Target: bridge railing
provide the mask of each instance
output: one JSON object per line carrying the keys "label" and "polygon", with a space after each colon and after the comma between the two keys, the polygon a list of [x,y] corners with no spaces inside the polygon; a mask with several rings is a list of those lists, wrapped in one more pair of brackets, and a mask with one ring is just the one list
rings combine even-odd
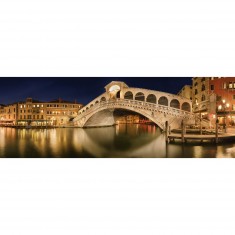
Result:
{"label": "bridge railing", "polygon": [[98,103],[96,103],[91,107],[86,106],[79,112],[81,112],[77,117],[77,118],[81,118],[88,115],[93,112],[103,107],[108,107],[112,108],[113,107],[122,105],[141,109],[150,111],[155,112],[169,112],[173,115],[182,116],[194,116],[194,114],[190,112],[184,110],[178,109],[172,107],[156,104],[143,101],[134,100],[124,99],[116,99],[114,100],[102,101]]}

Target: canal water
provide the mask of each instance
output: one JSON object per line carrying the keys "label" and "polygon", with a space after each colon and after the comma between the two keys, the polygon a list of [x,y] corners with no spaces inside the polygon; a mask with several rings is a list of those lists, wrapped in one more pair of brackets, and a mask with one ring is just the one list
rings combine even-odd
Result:
{"label": "canal water", "polygon": [[113,127],[95,128],[83,129],[77,128],[35,129],[20,129],[0,127],[0,157],[11,157],[44,158],[51,157],[70,158],[74,157],[77,158],[100,157],[111,158],[109,157],[118,158],[120,157],[127,158],[212,158],[235,157],[235,144],[225,144],[216,146],[212,144],[197,145],[165,144],[165,137],[156,126],[140,124],[121,124]]}

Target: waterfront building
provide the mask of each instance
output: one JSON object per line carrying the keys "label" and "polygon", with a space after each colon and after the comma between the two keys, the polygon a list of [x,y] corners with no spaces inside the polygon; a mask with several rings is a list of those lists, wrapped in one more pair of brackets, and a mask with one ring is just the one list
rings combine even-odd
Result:
{"label": "waterfront building", "polygon": [[228,126],[234,126],[235,122],[235,77],[223,77],[219,78],[215,78],[210,80],[210,93],[216,95],[216,113],[220,124],[225,124]]}
{"label": "waterfront building", "polygon": [[27,98],[25,101],[21,101],[11,105],[6,105],[1,108],[0,119],[0,124],[3,125],[9,124],[10,125],[29,126],[27,125],[34,126],[63,126],[72,125],[72,120],[78,115],[78,111],[84,106],[82,104],[75,102],[67,101],[60,99],[50,101],[46,102],[35,100],[31,98]]}
{"label": "waterfront building", "polygon": [[14,125],[16,124],[17,116],[17,105],[15,102],[14,104],[6,105],[0,105],[0,125]]}
{"label": "waterfront building", "polygon": [[235,119],[235,77],[196,77],[192,79],[192,101],[193,109],[194,113],[200,113],[201,117],[208,120],[214,127],[217,117],[219,122],[219,123],[225,125],[229,126],[234,125]]}

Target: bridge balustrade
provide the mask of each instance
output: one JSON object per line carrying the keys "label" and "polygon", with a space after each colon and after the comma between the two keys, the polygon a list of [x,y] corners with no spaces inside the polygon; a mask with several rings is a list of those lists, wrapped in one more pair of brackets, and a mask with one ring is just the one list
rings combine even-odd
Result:
{"label": "bridge balustrade", "polygon": [[123,99],[117,99],[115,100],[102,101],[100,102],[95,104],[89,108],[88,107],[84,107],[80,114],[79,113],[78,117],[82,117],[87,115],[102,107],[113,107],[117,105],[119,106],[122,105],[124,106],[127,105],[130,107],[130,105],[134,106],[134,108],[146,109],[151,108],[153,109],[150,111],[156,112],[160,111],[161,112],[165,112],[170,111],[172,115],[181,115],[183,116],[188,115],[192,116],[194,115],[190,112],[163,105],[155,104],[147,102],[139,101],[135,100]]}

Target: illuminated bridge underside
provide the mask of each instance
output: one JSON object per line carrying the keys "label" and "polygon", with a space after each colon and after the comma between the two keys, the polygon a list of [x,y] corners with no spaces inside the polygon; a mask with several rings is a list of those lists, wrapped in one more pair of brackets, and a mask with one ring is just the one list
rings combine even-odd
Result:
{"label": "illuminated bridge underside", "polygon": [[191,112],[192,108],[191,100],[172,94],[138,88],[131,88],[122,82],[112,82],[106,86],[106,92],[101,95],[80,110],[79,115],[74,120],[74,125],[80,127],[93,127],[110,126],[115,124],[115,119],[114,110],[125,110],[137,113],[147,118],[164,130],[166,122],[167,120],[171,129],[179,128],[183,119],[186,124],[195,124],[195,115]]}

